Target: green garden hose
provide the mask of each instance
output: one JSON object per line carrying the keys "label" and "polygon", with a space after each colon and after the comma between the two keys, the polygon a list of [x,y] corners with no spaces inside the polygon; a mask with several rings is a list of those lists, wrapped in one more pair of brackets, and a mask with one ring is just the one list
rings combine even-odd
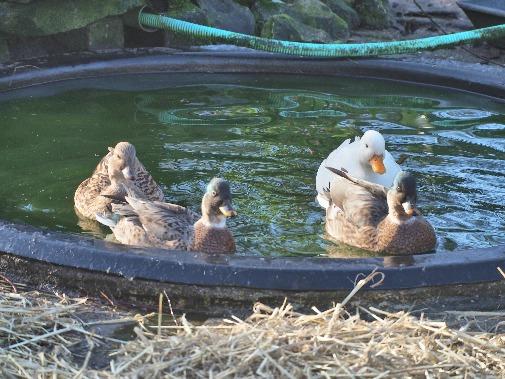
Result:
{"label": "green garden hose", "polygon": [[501,38],[505,38],[505,24],[479,29],[440,36],[400,41],[351,44],[323,44],[294,42],[263,38],[195,24],[165,16],[139,11],[138,21],[141,26],[152,28],[161,29],[194,37],[226,43],[230,43],[236,45],[269,52],[309,57],[331,58],[340,57],[364,57],[410,53],[429,50],[482,40],[489,40]]}

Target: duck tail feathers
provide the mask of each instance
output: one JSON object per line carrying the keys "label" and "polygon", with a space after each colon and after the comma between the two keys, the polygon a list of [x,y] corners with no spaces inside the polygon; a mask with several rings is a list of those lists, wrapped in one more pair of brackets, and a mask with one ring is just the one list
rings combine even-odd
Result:
{"label": "duck tail feathers", "polygon": [[104,215],[96,214],[95,217],[98,222],[112,229],[113,228],[117,225],[117,221],[110,217],[108,217]]}
{"label": "duck tail feathers", "polygon": [[125,204],[112,204],[112,210],[113,214],[114,214],[121,217],[133,217],[138,216],[132,207],[132,206],[127,203]]}
{"label": "duck tail feathers", "polygon": [[330,206],[331,200],[331,198],[329,192],[324,191],[323,193],[318,193],[317,197],[316,198],[317,203],[323,208],[326,209]]}

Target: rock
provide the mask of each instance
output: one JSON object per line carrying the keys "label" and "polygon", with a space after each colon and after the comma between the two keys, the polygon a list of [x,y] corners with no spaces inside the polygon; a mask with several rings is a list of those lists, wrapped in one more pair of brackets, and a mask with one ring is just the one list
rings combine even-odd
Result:
{"label": "rock", "polygon": [[0,36],[0,63],[4,63],[9,61],[10,59],[9,49],[8,45],[7,40]]}
{"label": "rock", "polygon": [[335,40],[329,36],[329,34],[322,30],[310,27],[295,20],[291,17],[285,14],[271,16],[264,25],[261,31],[261,36],[267,38],[293,41],[318,42],[331,42]]}
{"label": "rock", "polygon": [[263,27],[267,20],[276,15],[281,14],[286,14],[285,12],[287,9],[288,5],[284,3],[275,2],[267,0],[258,0],[252,7],[251,9],[256,19],[257,29],[261,31]]}
{"label": "rock", "polygon": [[89,25],[87,28],[87,48],[93,51],[107,49],[116,49],[124,47],[124,40],[123,23],[120,17],[109,17]]}
{"label": "rock", "polygon": [[342,18],[333,13],[329,7],[319,0],[292,0],[289,2],[274,2],[263,0],[259,0],[254,4],[253,11],[257,18],[259,30],[263,33],[268,34],[268,29],[273,29],[271,24],[263,31],[265,24],[268,22],[273,23],[269,20],[274,16],[282,14],[289,16],[294,22],[285,18],[276,19],[286,28],[289,22],[290,28],[298,28],[298,34],[303,38],[305,36],[309,38],[306,42],[313,41],[314,33],[318,34],[323,39],[319,42],[328,42],[333,41],[339,38],[346,38],[349,34],[348,25]]}
{"label": "rock", "polygon": [[57,0],[41,0],[27,4],[0,2],[0,32],[22,36],[39,36],[50,35],[76,29],[82,28],[90,24],[106,17],[122,14],[130,9],[144,4],[146,0],[67,0],[63,1]]}
{"label": "rock", "polygon": [[87,29],[83,28],[63,33],[60,33],[48,36],[34,37],[21,37],[9,36],[9,51],[11,60],[15,61],[62,54],[68,52],[87,50]]}
{"label": "rock", "polygon": [[389,4],[389,0],[355,0],[354,8],[358,13],[360,17],[362,26],[367,27],[373,29],[380,29],[387,28],[391,24],[392,20],[391,9]]}
{"label": "rock", "polygon": [[331,9],[333,13],[345,20],[349,26],[349,27],[354,28],[360,25],[360,18],[357,12],[344,0],[323,0],[324,3]]}
{"label": "rock", "polygon": [[347,37],[349,34],[348,25],[343,19],[332,12],[331,9],[319,0],[295,0],[292,5],[293,13],[297,15],[300,21],[309,26],[326,31],[331,37],[336,38]]}
{"label": "rock", "polygon": [[[189,1],[181,1],[177,2],[169,2],[169,9],[164,13],[171,17],[201,25],[210,25],[209,21],[205,12],[201,9]],[[191,46],[211,43],[213,41],[203,40],[200,38],[196,38],[189,36],[183,36],[172,32],[164,31],[164,45],[175,48],[183,48],[189,45]]]}
{"label": "rock", "polygon": [[289,16],[285,14],[278,14],[271,17],[265,22],[261,31],[261,37],[275,39],[287,40],[294,41],[303,41],[300,32],[299,33],[300,28],[293,19]]}
{"label": "rock", "polygon": [[197,4],[204,12],[209,22],[209,25],[221,29],[247,34],[254,34],[255,30],[255,21],[254,16],[248,7],[238,4],[232,0],[196,0]]}
{"label": "rock", "polygon": [[167,16],[186,21],[198,24],[205,25],[210,25],[205,11],[201,9],[192,3],[188,1],[183,1],[175,4],[170,1],[169,8],[165,13]]}
{"label": "rock", "polygon": [[235,0],[235,2],[241,5],[245,6],[249,8],[252,7],[255,1],[256,0]]}

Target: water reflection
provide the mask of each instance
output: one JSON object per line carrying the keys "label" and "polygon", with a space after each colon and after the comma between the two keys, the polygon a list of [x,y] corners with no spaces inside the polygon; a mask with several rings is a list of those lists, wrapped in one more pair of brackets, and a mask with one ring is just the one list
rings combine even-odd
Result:
{"label": "water reflection", "polygon": [[[79,182],[89,174],[107,145],[126,139],[135,144],[144,163],[163,186],[169,200],[198,210],[209,176],[222,176],[230,180],[240,216],[230,222],[237,239],[239,252],[263,255],[328,255],[336,257],[367,256],[367,252],[330,242],[323,238],[323,213],[314,200],[315,174],[321,160],[345,139],[359,135],[369,129],[380,130],[385,136],[389,151],[397,158],[404,153],[410,158],[403,164],[419,178],[419,207],[434,226],[439,237],[439,251],[490,246],[505,243],[504,224],[505,204],[505,106],[486,99],[422,87],[351,79],[299,80],[287,86],[270,79],[263,81],[255,77],[247,85],[225,84],[172,85],[169,79],[166,89],[131,91],[77,90],[28,100],[19,99],[0,104],[0,145],[5,163],[0,175],[2,182],[0,216],[69,231],[78,231],[72,205],[73,191]],[[386,258],[384,265],[402,264],[402,258]],[[103,230],[83,224],[99,237]]]}
{"label": "water reflection", "polygon": [[441,110],[433,112],[433,115],[441,119],[448,120],[478,120],[490,117],[497,114],[488,111],[477,109],[450,109],[448,110]]}

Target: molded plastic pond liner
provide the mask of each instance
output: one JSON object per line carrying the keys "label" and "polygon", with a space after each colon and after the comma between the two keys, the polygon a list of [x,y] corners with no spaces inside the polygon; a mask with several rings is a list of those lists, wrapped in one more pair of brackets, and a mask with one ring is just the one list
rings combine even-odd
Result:
{"label": "molded plastic pond liner", "polygon": [[[384,274],[380,285],[368,284],[354,299],[364,305],[387,303],[389,309],[404,308],[412,304],[436,312],[445,310],[490,310],[505,309],[505,280],[498,271],[498,266],[505,270],[505,246],[447,253],[416,255],[407,257],[321,258],[234,256],[133,248],[74,234],[66,234],[0,220],[0,270],[8,276],[38,287],[57,286],[59,291],[74,290],[91,297],[100,297],[104,294],[118,304],[154,307],[161,292],[165,291],[175,309],[212,315],[247,312],[256,300],[275,305],[287,298],[294,306],[305,307],[317,306],[323,308],[343,299],[359,280],[375,270]],[[118,59],[35,70],[0,78],[0,100],[14,95],[23,96],[22,88],[77,78],[93,78],[121,74],[135,74],[177,72],[212,73],[239,73],[350,76],[392,80],[446,87],[505,100],[505,75],[502,69],[454,62],[428,61],[421,63],[405,60],[382,59],[334,61],[285,57],[261,53],[239,52],[233,53],[199,52]],[[42,92],[50,87],[39,87]]]}

